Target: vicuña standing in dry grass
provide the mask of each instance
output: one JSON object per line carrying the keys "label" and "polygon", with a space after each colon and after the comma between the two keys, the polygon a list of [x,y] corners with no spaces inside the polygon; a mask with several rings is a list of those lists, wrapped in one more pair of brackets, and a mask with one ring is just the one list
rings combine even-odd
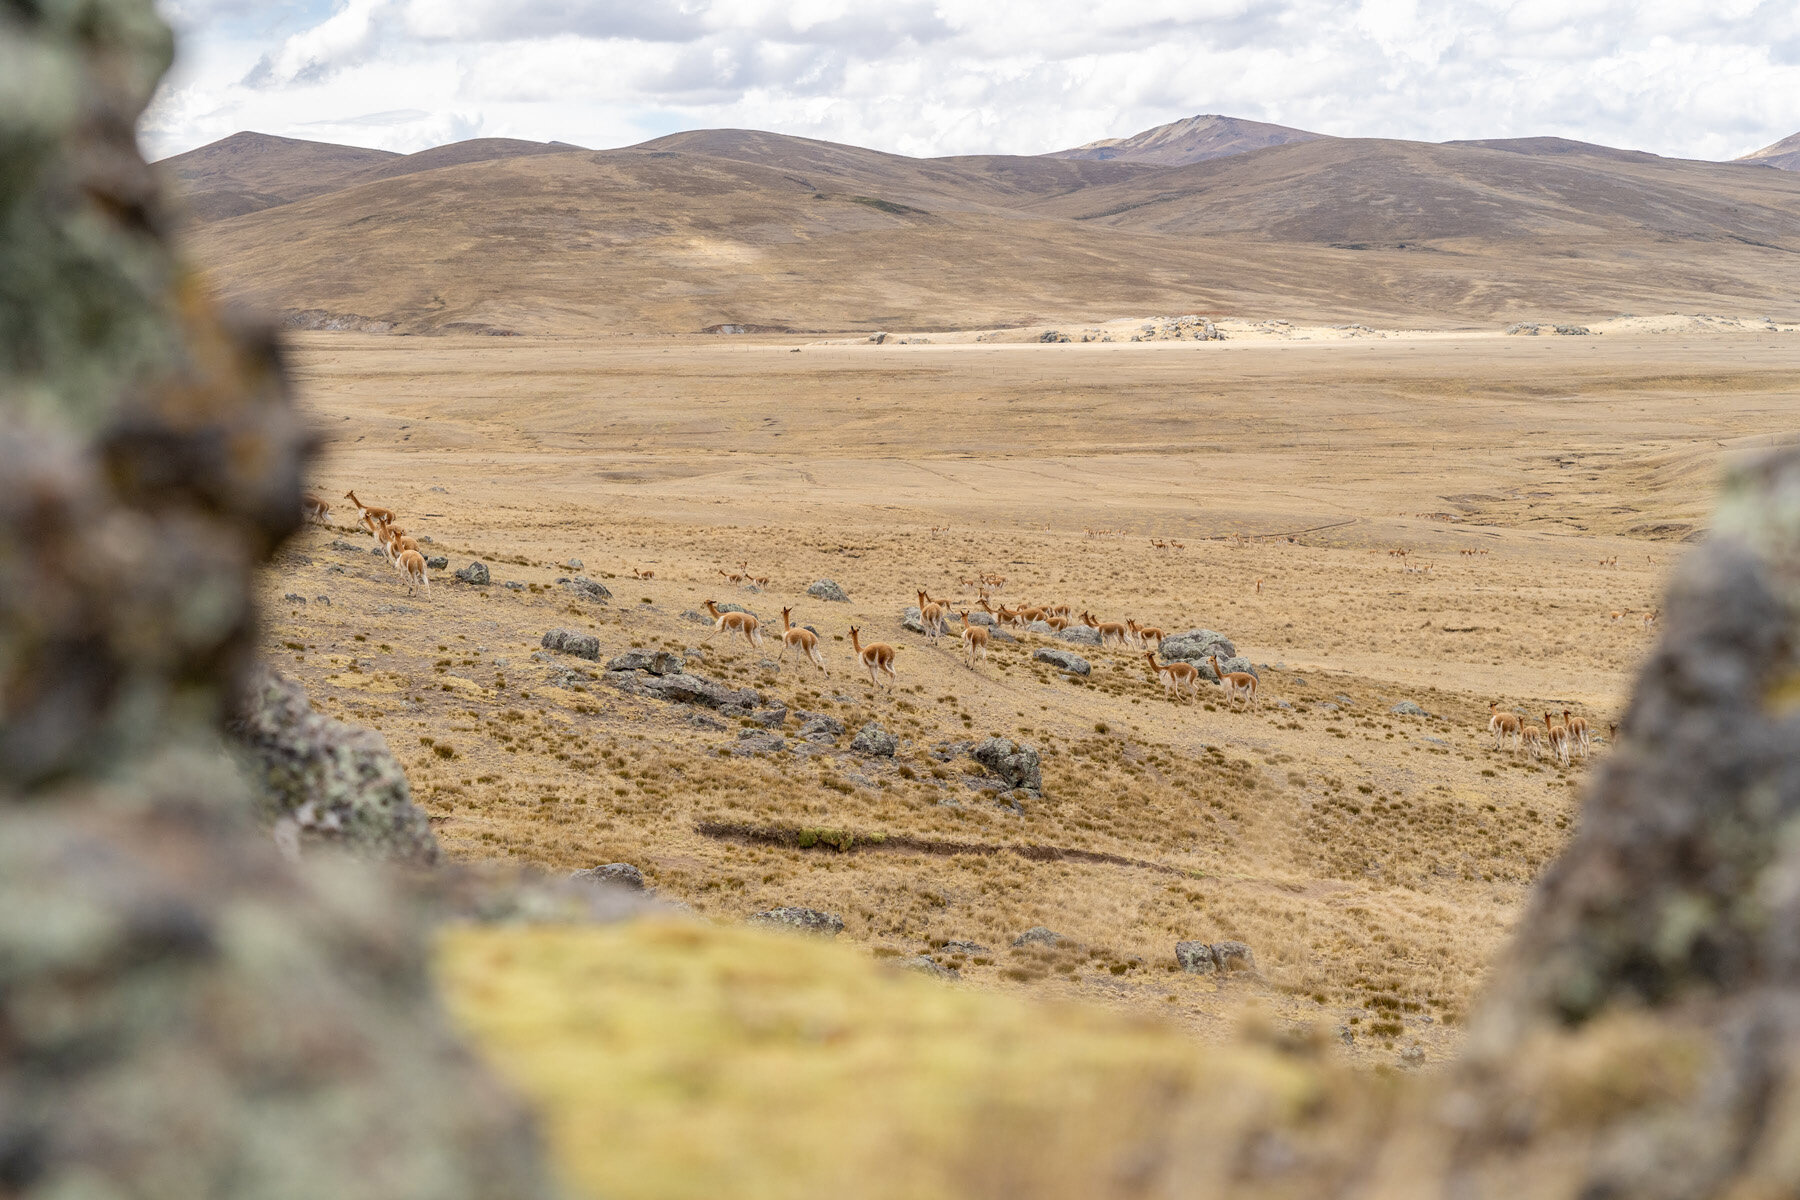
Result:
{"label": "vicu\u00f1a standing in dry grass", "polygon": [[426,570],[426,564],[422,555],[416,549],[408,549],[399,554],[397,568],[409,584],[409,594],[415,594],[417,590],[423,588],[429,595],[429,583]]}
{"label": "vicu\u00f1a standing in dry grass", "polygon": [[828,676],[829,672],[819,649],[817,636],[809,629],[793,626],[791,622],[791,608],[784,607],[781,611],[783,624],[782,636],[783,646],[777,661],[784,660],[786,652],[791,648],[796,648]]}
{"label": "vicu\u00f1a standing in dry grass", "polygon": [[303,519],[323,527],[327,527],[331,505],[326,501],[312,493],[305,493],[302,500],[302,511]]}
{"label": "vicu\u00f1a standing in dry grass", "polygon": [[1099,631],[1100,645],[1116,644],[1124,647],[1131,638],[1131,632],[1127,624],[1116,622],[1101,622],[1092,614],[1085,610],[1080,614],[1083,624]]}
{"label": "vicu\u00f1a standing in dry grass", "polygon": [[704,640],[709,640],[719,632],[726,632],[728,640],[734,634],[742,636],[747,643],[754,647],[761,647],[762,639],[757,618],[749,613],[735,611],[721,612],[715,601],[708,599],[703,605],[715,620],[715,630]]}
{"label": "vicu\u00f1a standing in dry grass", "polygon": [[973,625],[969,619],[969,613],[965,610],[960,613],[963,625],[960,635],[964,648],[967,666],[973,671],[977,659],[986,659],[989,634],[986,628]]}
{"label": "vicu\u00f1a standing in dry grass", "polygon": [[1569,765],[1570,744],[1567,728],[1563,725],[1557,724],[1552,713],[1546,712],[1544,717],[1548,746],[1551,753],[1565,767]]}
{"label": "vicu\u00f1a standing in dry grass", "polygon": [[921,623],[930,639],[935,643],[944,631],[945,608],[932,600],[924,590],[919,590],[917,594]]}
{"label": "vicu\u00f1a standing in dry grass", "polygon": [[1235,708],[1236,701],[1241,697],[1245,700],[1248,708],[1255,708],[1258,682],[1254,675],[1246,672],[1223,672],[1215,655],[1210,657],[1211,664],[1222,688],[1225,692],[1229,707]]}
{"label": "vicu\u00f1a standing in dry grass", "polygon": [[848,631],[859,662],[869,673],[872,686],[879,686],[879,676],[885,675],[891,685],[896,679],[894,664],[896,652],[893,646],[883,643],[873,643],[864,647],[860,642],[860,629],[853,625]]}
{"label": "vicu\u00f1a standing in dry grass", "polygon": [[1591,751],[1591,732],[1590,723],[1584,718],[1572,715],[1569,709],[1565,708],[1563,712],[1565,726],[1568,731],[1571,750],[1578,752],[1581,758],[1586,759]]}
{"label": "vicu\u00f1a standing in dry grass", "polygon": [[1490,718],[1489,729],[1495,739],[1496,749],[1502,749],[1506,739],[1511,738],[1515,754],[1521,746],[1522,727],[1520,719],[1515,713],[1500,711],[1497,702],[1491,702],[1490,707]]}
{"label": "vicu\u00f1a standing in dry grass", "polygon": [[1144,656],[1151,667],[1159,675],[1166,694],[1177,699],[1186,690],[1197,702],[1198,694],[1199,672],[1191,663],[1183,662],[1158,663],[1155,650],[1147,650]]}

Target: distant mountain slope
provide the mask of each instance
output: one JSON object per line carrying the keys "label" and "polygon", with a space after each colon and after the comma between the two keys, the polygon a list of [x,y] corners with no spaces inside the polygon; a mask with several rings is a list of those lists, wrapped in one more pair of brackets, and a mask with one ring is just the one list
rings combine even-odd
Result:
{"label": "distant mountain slope", "polygon": [[1342,321],[1489,323],[1533,317],[1592,319],[1624,311],[1768,311],[1800,307],[1800,174],[1630,155],[1322,138],[1179,167],[1008,157],[923,160],[777,135],[711,131],[614,151],[514,154],[349,183],[336,191],[199,226],[190,237],[223,292],[309,322],[354,327],[391,323],[400,331],[685,332],[725,324],[808,330],[911,329],[1081,322],[1137,313],[1223,311]]}
{"label": "distant mountain slope", "polygon": [[1249,237],[1350,247],[1490,246],[1553,253],[1569,243],[1600,244],[1623,250],[1634,245],[1667,257],[1673,245],[1728,242],[1800,252],[1800,180],[1785,174],[1746,172],[1729,164],[1705,163],[1560,143],[1544,151],[1509,143],[1498,146],[1331,138],[1207,162],[1076,193],[1039,206],[1044,213],[1160,234]]}
{"label": "distant mountain slope", "polygon": [[201,223],[236,216],[327,193],[355,183],[497,158],[578,151],[580,147],[497,138],[465,140],[406,155],[390,152],[243,132],[157,163],[155,169],[168,173],[190,216]]}
{"label": "distant mountain slope", "polygon": [[1325,136],[1297,129],[1216,114],[1204,114],[1158,126],[1124,138],[1105,139],[1045,156],[1055,158],[1102,161],[1123,161],[1162,166],[1185,165],[1273,146],[1320,139]]}
{"label": "distant mountain slope", "polygon": [[195,220],[208,221],[250,212],[333,190],[347,177],[402,157],[391,152],[294,139],[246,131],[158,162],[154,169],[165,174]]}
{"label": "distant mountain slope", "polygon": [[1800,133],[1795,133],[1767,147],[1746,155],[1734,161],[1756,163],[1790,171],[1800,172]]}

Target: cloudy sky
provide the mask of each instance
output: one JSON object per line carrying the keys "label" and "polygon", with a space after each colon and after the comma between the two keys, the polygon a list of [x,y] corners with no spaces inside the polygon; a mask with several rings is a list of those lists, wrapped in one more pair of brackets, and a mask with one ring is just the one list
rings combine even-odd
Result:
{"label": "cloudy sky", "polygon": [[146,150],[160,158],[243,129],[407,151],[473,136],[508,136],[610,148],[693,127],[755,127],[918,155],[1043,152],[1211,111],[1337,134],[1434,140],[1550,134],[1686,157],[1731,158],[1800,130],[1800,3],[1795,0],[1109,0],[788,0],[158,0],[181,39],[180,60],[142,126]]}

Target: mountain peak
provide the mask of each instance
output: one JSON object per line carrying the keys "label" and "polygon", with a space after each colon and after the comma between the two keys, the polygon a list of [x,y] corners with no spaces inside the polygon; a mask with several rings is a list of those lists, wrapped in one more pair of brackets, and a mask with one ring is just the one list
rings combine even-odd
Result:
{"label": "mountain peak", "polygon": [[1745,155],[1734,161],[1771,166],[1787,170],[1800,171],[1800,133],[1796,133],[1761,149]]}
{"label": "mountain peak", "polygon": [[1219,114],[1196,115],[1148,129],[1128,137],[1102,140],[1052,154],[1048,157],[1096,160],[1125,160],[1148,164],[1178,166],[1280,145],[1316,140],[1326,136],[1298,129]]}

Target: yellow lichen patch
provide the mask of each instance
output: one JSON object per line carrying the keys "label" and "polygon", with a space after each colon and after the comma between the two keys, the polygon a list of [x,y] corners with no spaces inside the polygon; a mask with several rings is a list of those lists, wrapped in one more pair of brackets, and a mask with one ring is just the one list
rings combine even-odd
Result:
{"label": "yellow lichen patch", "polygon": [[1076,1006],[1048,1006],[883,967],[850,947],[802,937],[673,921],[646,921],[602,927],[460,928],[443,935],[439,960],[452,1011],[490,1058],[540,1106],[557,1159],[581,1194],[622,1198],[1015,1195],[1086,1198],[1128,1194],[1194,1152],[1193,1116],[1204,1109],[1210,1136],[1299,1122],[1325,1109],[1332,1075],[1315,1064],[1261,1049],[1208,1049],[1163,1024]]}

